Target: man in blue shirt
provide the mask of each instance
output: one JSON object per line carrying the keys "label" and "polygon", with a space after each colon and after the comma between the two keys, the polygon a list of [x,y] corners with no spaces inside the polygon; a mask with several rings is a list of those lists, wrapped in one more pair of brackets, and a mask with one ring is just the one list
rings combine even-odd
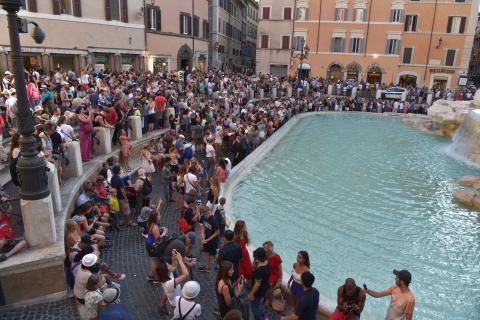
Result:
{"label": "man in blue shirt", "polygon": [[281,317],[281,320],[315,320],[318,308],[319,300],[319,294],[318,290],[312,287],[315,280],[314,275],[309,272],[305,272],[301,275],[301,279],[304,289],[304,294],[300,298],[294,313],[288,316]]}
{"label": "man in blue shirt", "polygon": [[219,226],[217,221],[211,213],[209,208],[204,205],[201,209],[202,215],[199,222],[202,226],[204,236],[202,251],[204,252],[205,260],[205,266],[199,268],[199,271],[206,272],[210,272],[210,262],[211,258],[216,256],[219,243]]}

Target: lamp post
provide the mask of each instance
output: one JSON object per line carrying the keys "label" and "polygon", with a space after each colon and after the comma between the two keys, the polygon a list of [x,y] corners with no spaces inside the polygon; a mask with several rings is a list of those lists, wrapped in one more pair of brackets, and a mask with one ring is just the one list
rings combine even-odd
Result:
{"label": "lamp post", "polygon": [[297,85],[300,86],[301,84],[300,73],[302,69],[303,71],[303,60],[307,58],[308,58],[309,53],[310,49],[308,46],[305,46],[305,40],[302,36],[301,43],[301,50],[300,54],[294,54],[294,57],[300,60],[300,63],[298,67],[297,68]]}
{"label": "lamp post", "polygon": [[50,193],[48,186],[48,179],[46,169],[46,163],[43,157],[38,157],[37,145],[36,140],[33,135],[34,129],[32,112],[31,112],[27,97],[24,70],[24,61],[21,49],[19,33],[24,33],[28,32],[27,26],[30,22],[35,25],[32,36],[37,43],[42,43],[46,35],[41,28],[34,22],[19,18],[17,14],[22,5],[20,0],[0,0],[0,4],[7,13],[8,24],[14,76],[17,95],[17,105],[19,122],[20,142],[21,155],[17,163],[17,169],[18,179],[20,186],[20,197],[25,200],[39,200],[48,197]]}

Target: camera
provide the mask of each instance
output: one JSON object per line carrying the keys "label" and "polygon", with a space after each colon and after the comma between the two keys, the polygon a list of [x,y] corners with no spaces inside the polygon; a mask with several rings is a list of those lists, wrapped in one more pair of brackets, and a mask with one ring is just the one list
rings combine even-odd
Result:
{"label": "camera", "polygon": [[354,305],[352,304],[346,304],[344,308],[345,310],[345,312],[349,313],[354,311]]}

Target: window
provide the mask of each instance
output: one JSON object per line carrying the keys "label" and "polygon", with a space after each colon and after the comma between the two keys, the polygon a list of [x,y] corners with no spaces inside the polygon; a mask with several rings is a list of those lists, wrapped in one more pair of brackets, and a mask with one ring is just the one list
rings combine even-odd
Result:
{"label": "window", "polygon": [[411,64],[413,49],[414,48],[404,48],[404,50],[402,62],[404,64]]}
{"label": "window", "polygon": [[116,20],[121,21],[127,23],[128,21],[128,0],[105,0],[106,18],[106,20]]}
{"label": "window", "polygon": [[187,35],[191,35],[191,16],[187,14],[183,13],[181,13],[180,16],[180,34]]}
{"label": "window", "polygon": [[261,48],[264,49],[268,48],[269,46],[269,35],[262,35],[261,38]]}
{"label": "window", "polygon": [[193,36],[198,37],[199,37],[199,18],[198,16],[194,16],[193,19]]}
{"label": "window", "polygon": [[270,19],[270,7],[263,7],[262,10],[262,19],[268,19],[266,20]]}
{"label": "window", "polygon": [[346,21],[348,17],[348,9],[342,8],[336,8],[335,11],[335,21]]}
{"label": "window", "polygon": [[298,20],[303,21],[308,20],[309,13],[308,8],[304,7],[298,7],[300,8],[296,8],[295,15],[295,19]]}
{"label": "window", "polygon": [[291,20],[292,18],[292,8],[290,7],[286,7],[285,9],[284,7],[283,14],[283,19],[286,20]]}
{"label": "window", "polygon": [[446,57],[445,64],[447,66],[453,66],[454,64],[455,59],[456,51],[455,49],[448,49],[446,53]]}
{"label": "window", "polygon": [[209,33],[210,33],[209,29],[209,25],[208,21],[204,20],[203,21],[203,38],[205,39],[209,39]]}
{"label": "window", "polygon": [[353,53],[360,53],[362,52],[363,40],[364,39],[358,38],[351,38],[350,41],[350,52]]}
{"label": "window", "polygon": [[147,29],[149,30],[156,31],[160,31],[161,29],[161,12],[159,7],[153,6],[147,6]]}
{"label": "window", "polygon": [[465,29],[466,17],[461,17],[457,16],[453,17],[452,16],[448,18],[447,29],[447,33],[462,34],[464,33]]}
{"label": "window", "polygon": [[61,14],[65,14],[72,15],[73,11],[72,6],[72,1],[70,0],[61,0],[59,1],[60,5],[60,8]]}
{"label": "window", "polygon": [[301,51],[302,49],[302,41],[304,41],[304,37],[302,36],[294,36],[293,39],[292,44],[292,48],[297,51]]}
{"label": "window", "polygon": [[290,36],[282,36],[282,49],[289,49],[290,47]]}
{"label": "window", "polygon": [[341,37],[334,37],[333,39],[332,37],[331,52],[344,52],[344,45],[345,39]]}
{"label": "window", "polygon": [[27,10],[31,12],[36,12],[38,11],[37,6],[37,0],[21,0],[21,6],[23,10]]}
{"label": "window", "polygon": [[465,0],[455,0],[456,3],[465,3]]}
{"label": "window", "polygon": [[386,54],[399,54],[400,46],[400,40],[396,39],[388,39],[387,41],[386,50]]}
{"label": "window", "polygon": [[407,15],[405,20],[404,31],[407,32],[415,32],[417,31],[417,27],[418,17],[417,15]]}
{"label": "window", "polygon": [[353,21],[356,22],[361,22],[366,21],[366,9],[354,9],[354,14],[352,18]]}
{"label": "window", "polygon": [[403,12],[405,12],[401,9],[392,9],[391,11],[390,22],[402,22],[403,20]]}

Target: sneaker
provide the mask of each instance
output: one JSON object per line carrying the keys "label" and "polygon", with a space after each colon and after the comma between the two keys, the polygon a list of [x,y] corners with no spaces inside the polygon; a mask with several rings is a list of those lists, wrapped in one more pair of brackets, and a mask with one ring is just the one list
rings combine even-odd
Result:
{"label": "sneaker", "polygon": [[2,262],[8,259],[7,255],[3,254],[1,254],[0,257],[0,262]]}
{"label": "sneaker", "polygon": [[126,277],[126,275],[121,273],[115,273],[113,278],[116,280],[124,280]]}

